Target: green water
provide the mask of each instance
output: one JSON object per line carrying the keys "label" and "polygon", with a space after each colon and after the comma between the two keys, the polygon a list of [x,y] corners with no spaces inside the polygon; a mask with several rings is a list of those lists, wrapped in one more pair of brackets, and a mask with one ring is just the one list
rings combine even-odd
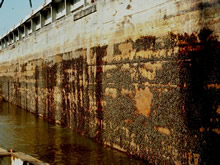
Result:
{"label": "green water", "polygon": [[146,164],[145,162],[128,157],[127,155],[112,149],[104,147],[100,145],[93,142],[89,139],[81,136],[69,129],[60,127],[59,125],[52,125],[42,119],[38,118],[29,112],[10,104],[5,102],[0,104],[0,147],[7,149],[13,149],[16,151],[23,152],[43,161],[49,163],[53,165],[59,164],[70,165],[103,165],[107,164],[132,165],[139,165]]}

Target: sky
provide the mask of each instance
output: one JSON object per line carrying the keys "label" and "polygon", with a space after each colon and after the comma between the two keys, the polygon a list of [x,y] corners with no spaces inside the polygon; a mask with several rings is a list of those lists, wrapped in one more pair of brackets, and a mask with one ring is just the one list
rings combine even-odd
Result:
{"label": "sky", "polygon": [[[30,14],[31,14],[32,10],[34,10],[36,9],[43,4],[45,0],[32,0],[32,8],[30,8],[29,0],[4,0],[4,2],[1,8],[0,9],[0,37],[9,31],[15,25],[16,25],[21,22],[22,19],[26,16]],[[1,3],[1,0],[0,1]]]}

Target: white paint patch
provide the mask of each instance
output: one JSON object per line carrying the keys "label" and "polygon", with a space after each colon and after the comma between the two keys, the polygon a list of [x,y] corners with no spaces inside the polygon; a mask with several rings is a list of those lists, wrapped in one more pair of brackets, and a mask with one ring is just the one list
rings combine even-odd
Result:
{"label": "white paint patch", "polygon": [[16,158],[12,156],[11,159],[11,165],[23,165],[23,161],[21,159],[17,158]]}

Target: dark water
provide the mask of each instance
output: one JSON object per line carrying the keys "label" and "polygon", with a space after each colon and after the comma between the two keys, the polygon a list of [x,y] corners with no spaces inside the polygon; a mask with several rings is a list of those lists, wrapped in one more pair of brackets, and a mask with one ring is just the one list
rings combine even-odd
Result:
{"label": "dark water", "polygon": [[20,151],[35,157],[43,161],[51,164],[80,165],[100,165],[105,164],[134,165],[139,164],[137,165],[147,164],[142,161],[131,158],[124,154],[115,150],[110,149],[97,144],[88,139],[81,136],[69,129],[56,125],[52,125],[45,121],[41,119],[37,118],[31,113],[17,107],[4,102],[5,103],[0,103],[0,147],[7,149],[13,148],[16,151]]}

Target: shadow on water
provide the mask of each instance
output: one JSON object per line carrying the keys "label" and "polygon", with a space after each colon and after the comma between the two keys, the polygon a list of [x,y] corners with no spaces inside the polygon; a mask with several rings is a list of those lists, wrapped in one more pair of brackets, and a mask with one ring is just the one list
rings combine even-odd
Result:
{"label": "shadow on water", "polygon": [[32,114],[17,107],[4,102],[0,104],[0,146],[7,149],[13,148],[16,151],[24,152],[41,160],[47,162],[51,164],[65,164],[69,165],[76,164],[118,164],[126,164],[130,165],[135,164],[145,164],[145,162],[131,158],[124,154],[115,150],[109,149],[111,148],[106,148],[93,142],[89,139],[82,137],[71,130],[57,125],[56,126],[52,125],[41,119],[37,118]]}

